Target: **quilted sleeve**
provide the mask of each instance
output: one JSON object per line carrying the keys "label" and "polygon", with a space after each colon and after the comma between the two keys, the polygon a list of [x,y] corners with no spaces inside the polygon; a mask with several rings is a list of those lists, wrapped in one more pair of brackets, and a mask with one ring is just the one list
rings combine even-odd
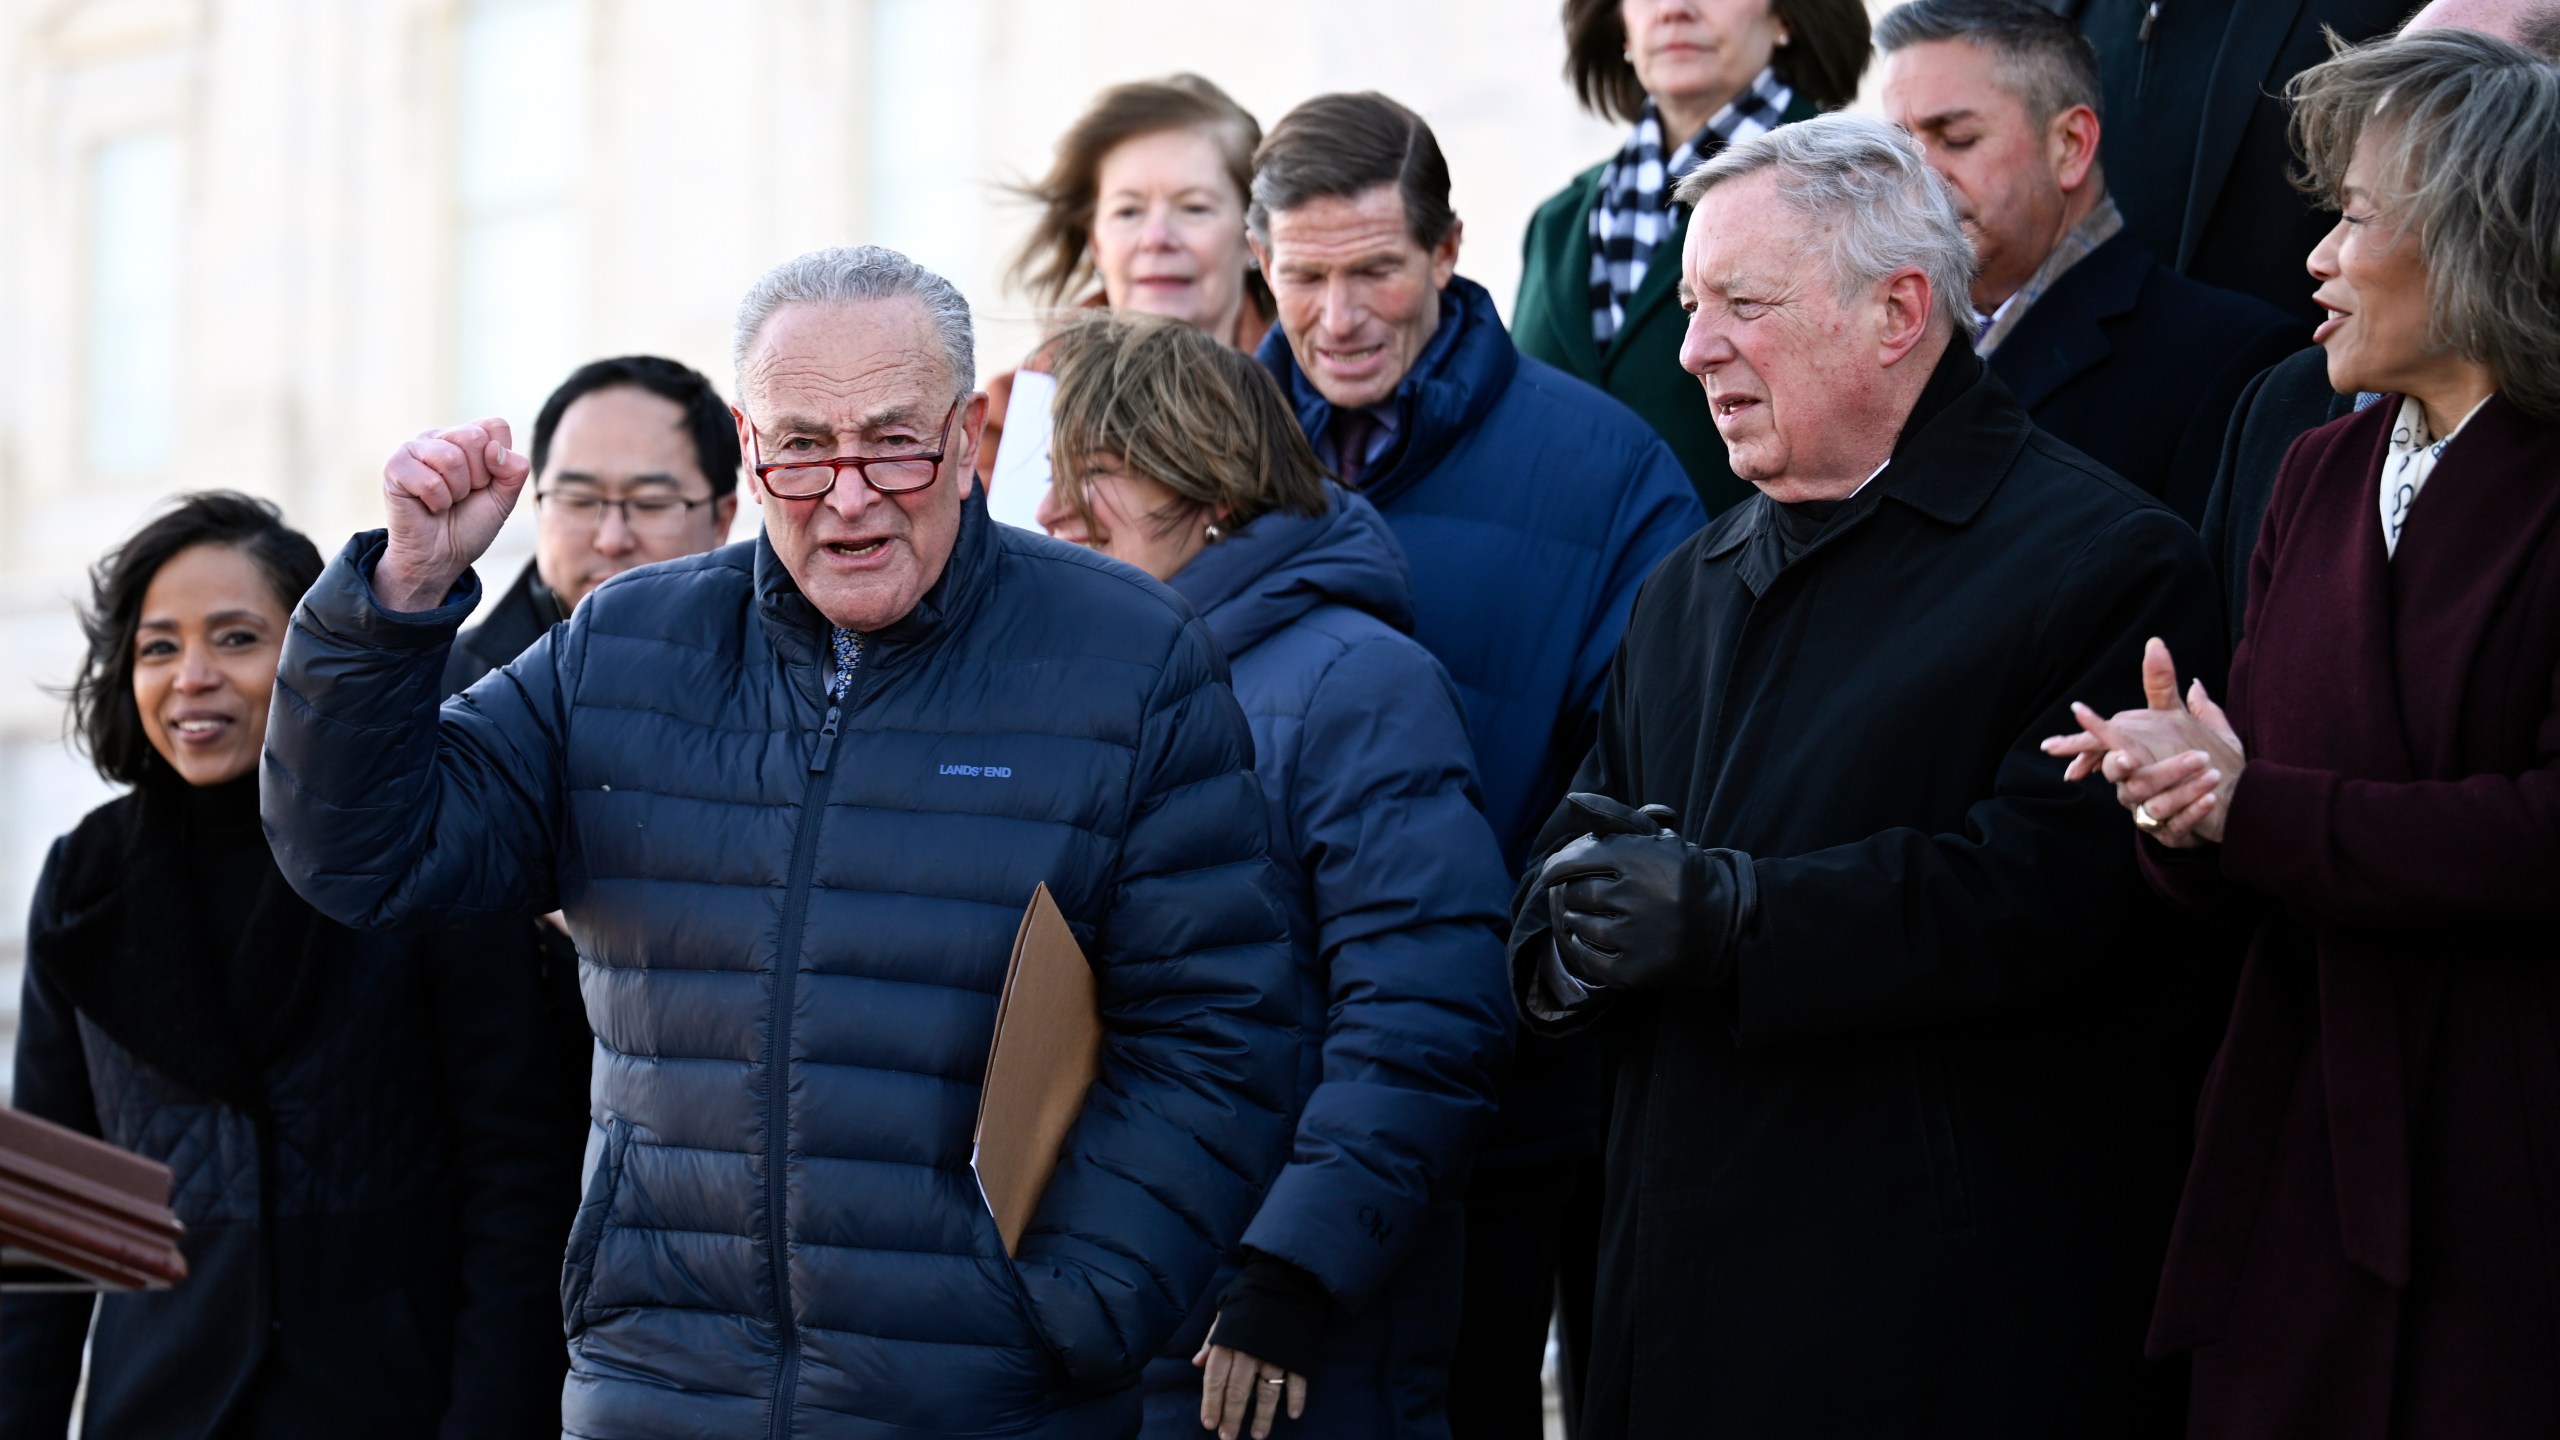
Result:
{"label": "quilted sleeve", "polygon": [[385,611],[374,600],[369,576],[386,543],[377,530],[352,538],[297,607],[283,650],[261,770],[261,808],[276,860],[295,889],[324,914],[355,929],[439,928],[494,916],[524,916],[555,909],[554,841],[563,807],[559,780],[569,657],[583,652],[583,631],[572,624],[438,710],[442,672],[455,632],[479,596],[478,580],[468,573],[442,607],[412,614]]}
{"label": "quilted sleeve", "polygon": [[1102,1389],[1129,1381],[1194,1309],[1288,1153],[1297,1062],[1291,949],[1276,874],[1267,859],[1266,810],[1251,764],[1252,742],[1213,640],[1196,620],[1182,630],[1147,702],[1130,809],[1109,903],[1091,953],[1106,1034],[1101,1070],[1016,1260],[1039,1332],[1078,1386]]}
{"label": "quilted sleeve", "polygon": [[1244,1237],[1248,1247],[1306,1269],[1348,1311],[1366,1306],[1399,1270],[1429,1206],[1452,1198],[1495,1106],[1496,1081],[1510,1056],[1514,1035],[1501,946],[1508,891],[1500,849],[1478,807],[1471,752],[1449,681],[1427,654],[1401,640],[1360,643],[1327,669],[1308,707],[1290,810],[1313,900],[1328,1007],[1321,1075],[1297,1124],[1293,1154]]}

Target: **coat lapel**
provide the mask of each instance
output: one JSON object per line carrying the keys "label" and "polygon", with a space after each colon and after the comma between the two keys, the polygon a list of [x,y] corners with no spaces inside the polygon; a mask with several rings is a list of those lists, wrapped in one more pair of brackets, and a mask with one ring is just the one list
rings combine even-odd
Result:
{"label": "coat lapel", "polygon": [[[2376,506],[2380,469],[2398,399],[2388,396],[2344,424],[2324,450],[2299,441],[2287,460],[2287,472],[2302,464],[2318,467],[2302,482],[2278,481],[2290,504],[2261,596],[2261,615],[2252,622],[2233,668],[2234,717],[2251,757],[2393,782],[2412,778],[2395,692],[2391,565],[2383,547]],[[2301,696],[2353,697],[2353,703],[2306,703]]]}
{"label": "coat lapel", "polygon": [[2186,272],[2239,150],[2247,125],[2301,8],[2301,0],[2251,0],[2235,7],[2206,94],[2174,269]]}
{"label": "coat lapel", "polygon": [[[2472,665],[2498,663],[2489,631],[2515,622],[2509,611],[2526,569],[2543,550],[2560,514],[2560,428],[2536,425],[2502,395],[2495,395],[2454,439],[2408,518],[2389,577],[2397,594],[2392,639],[2407,752],[2419,777],[2450,779],[2502,758],[2465,752],[2485,728],[2481,716],[2463,714],[2464,703],[2481,693],[2469,680]],[[2372,527],[2374,505],[2367,503],[2364,519]]]}
{"label": "coat lapel", "polygon": [[2113,351],[2103,324],[2134,310],[2152,261],[2130,232],[2121,232],[2057,277],[1993,354],[1990,364],[2024,409],[2032,410],[2067,383],[2107,359]]}
{"label": "coat lapel", "polygon": [[1551,252],[1560,258],[1534,281],[1548,290],[1544,312],[1573,373],[1587,377],[1604,376],[1604,362],[1592,332],[1590,286],[1591,245],[1589,228],[1606,165],[1591,170],[1582,180],[1580,203],[1566,213],[1569,223],[1564,234],[1555,236]]}

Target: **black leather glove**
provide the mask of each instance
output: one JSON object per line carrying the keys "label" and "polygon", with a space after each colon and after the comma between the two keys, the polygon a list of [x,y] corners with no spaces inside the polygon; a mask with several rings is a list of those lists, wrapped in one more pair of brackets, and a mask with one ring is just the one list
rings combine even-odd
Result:
{"label": "black leather glove", "polygon": [[1557,957],[1571,973],[1589,985],[1613,989],[1712,988],[1730,982],[1740,941],[1756,920],[1756,881],[1749,857],[1737,851],[1692,845],[1675,833],[1676,813],[1651,804],[1634,811],[1604,796],[1576,793],[1567,800],[1595,825],[1592,832],[1558,850],[1543,866],[1537,884],[1546,894]]}

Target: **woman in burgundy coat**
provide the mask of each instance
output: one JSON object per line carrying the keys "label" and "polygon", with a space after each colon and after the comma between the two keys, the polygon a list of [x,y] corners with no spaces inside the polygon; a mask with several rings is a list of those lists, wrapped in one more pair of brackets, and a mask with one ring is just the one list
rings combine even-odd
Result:
{"label": "woman in burgundy coat", "polygon": [[2081,709],[2083,733],[2046,742],[2079,775],[2102,772],[2134,814],[2152,883],[2177,902],[2254,926],[2234,1014],[2200,1109],[2198,1144],[2153,1322],[2155,1352],[2193,1351],[2195,1437],[2547,1437],[2560,1435],[2560,73],[2503,41],[2439,30],[2341,53],[2295,82],[2296,128],[2309,170],[2343,218],[2310,258],[2331,384],[2380,399],[2298,440],[2287,458],[2253,559],[2246,638],[2232,665],[2228,715],[2194,684],[2181,702],[2168,651],[2154,640],[2144,666],[2151,707],[2106,718]]}

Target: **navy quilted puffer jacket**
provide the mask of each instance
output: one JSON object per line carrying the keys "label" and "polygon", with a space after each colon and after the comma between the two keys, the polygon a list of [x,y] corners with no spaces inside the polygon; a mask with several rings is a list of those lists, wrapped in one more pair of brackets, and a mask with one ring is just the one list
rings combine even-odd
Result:
{"label": "navy quilted puffer jacket", "polygon": [[[1360,489],[1391,525],[1410,565],[1416,637],[1446,668],[1460,696],[1490,822],[1515,872],[1530,859],[1529,842],[1559,803],[1590,740],[1609,670],[1639,586],[1657,562],[1705,520],[1690,482],[1667,446],[1631,411],[1601,390],[1516,351],[1486,290],[1459,275],[1442,291],[1440,325],[1396,391],[1397,437],[1360,477]],[[1484,1157],[1487,1166],[1559,1163],[1599,1153],[1601,1098],[1596,1046],[1524,1035]],[[1257,355],[1282,383],[1319,454],[1332,454],[1334,410],[1298,368],[1285,331],[1274,326]]]}
{"label": "navy quilted puffer jacket", "polygon": [[[1471,750],[1448,675],[1405,631],[1412,618],[1404,560],[1388,525],[1366,500],[1334,488],[1324,516],[1264,515],[1224,543],[1205,549],[1170,580],[1228,650],[1272,820],[1274,861],[1288,881],[1301,952],[1305,1046],[1300,1081],[1305,1098],[1292,1157],[1245,1234],[1244,1244],[1311,1272],[1341,1308],[1298,1426],[1329,1439],[1447,1436],[1444,1396],[1458,1321],[1463,1232],[1457,1203],[1514,1037],[1502,953],[1511,890],[1497,841],[1480,811]],[[1199,1434],[1199,1373],[1187,1362],[1213,1318],[1207,1305],[1150,1373],[1149,1437]]]}
{"label": "navy quilted puffer jacket", "polygon": [[[1137,1372],[1194,1306],[1287,1152],[1298,1047],[1291,963],[1246,731],[1214,639],[1177,599],[1130,569],[989,520],[973,497],[946,573],[911,616],[869,637],[841,714],[823,693],[824,625],[762,540],[619,576],[522,657],[435,712],[439,671],[476,580],[433,613],[389,615],[370,596],[379,534],[354,539],[297,610],[270,723],[264,804],[280,865],[324,913],[366,927],[563,908],[579,945],[598,1050],[589,1178],[562,1285],[572,1352],[563,1428],[591,1437],[1128,1434],[1138,1422]],[[1023,904],[1046,881],[1094,962],[1107,1031],[1104,1066],[1017,1259],[1008,1260],[970,1173],[970,1139],[999,987]]]}

